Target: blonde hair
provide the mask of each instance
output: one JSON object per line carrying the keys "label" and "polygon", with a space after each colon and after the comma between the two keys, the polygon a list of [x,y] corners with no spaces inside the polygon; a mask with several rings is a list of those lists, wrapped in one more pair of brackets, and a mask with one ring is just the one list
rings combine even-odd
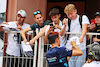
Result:
{"label": "blonde hair", "polygon": [[65,7],[64,12],[66,13],[71,12],[76,9],[75,5],[73,4],[69,4]]}

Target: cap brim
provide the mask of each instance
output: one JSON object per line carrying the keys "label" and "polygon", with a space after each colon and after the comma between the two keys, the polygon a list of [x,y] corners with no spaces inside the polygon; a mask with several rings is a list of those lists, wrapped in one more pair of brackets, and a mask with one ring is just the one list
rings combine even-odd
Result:
{"label": "cap brim", "polygon": [[97,14],[93,17],[100,16],[100,14]]}
{"label": "cap brim", "polygon": [[90,44],[86,46],[86,48],[90,48],[95,44]]}

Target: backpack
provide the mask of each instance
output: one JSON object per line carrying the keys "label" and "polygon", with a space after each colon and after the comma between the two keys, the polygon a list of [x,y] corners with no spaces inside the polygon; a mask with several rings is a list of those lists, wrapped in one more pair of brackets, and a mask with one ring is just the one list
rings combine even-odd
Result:
{"label": "backpack", "polygon": [[[82,15],[79,15],[79,22],[82,29]],[[70,29],[71,19],[68,18],[68,25],[69,29],[68,27],[68,32],[70,32]],[[68,41],[69,38],[69,33],[67,39]]]}

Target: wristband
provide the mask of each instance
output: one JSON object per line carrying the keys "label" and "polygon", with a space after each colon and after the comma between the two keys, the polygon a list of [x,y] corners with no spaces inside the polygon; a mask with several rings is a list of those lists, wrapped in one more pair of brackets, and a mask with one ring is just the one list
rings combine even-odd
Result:
{"label": "wristband", "polygon": [[77,46],[75,45],[75,44],[71,46],[73,47]]}

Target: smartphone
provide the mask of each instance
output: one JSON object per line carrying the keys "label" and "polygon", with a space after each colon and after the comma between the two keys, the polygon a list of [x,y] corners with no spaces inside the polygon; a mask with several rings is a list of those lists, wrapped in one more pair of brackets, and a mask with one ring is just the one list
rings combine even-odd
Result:
{"label": "smartphone", "polygon": [[95,24],[95,20],[93,19],[91,19],[91,23]]}
{"label": "smartphone", "polygon": [[50,26],[53,26],[53,23],[49,23]]}

